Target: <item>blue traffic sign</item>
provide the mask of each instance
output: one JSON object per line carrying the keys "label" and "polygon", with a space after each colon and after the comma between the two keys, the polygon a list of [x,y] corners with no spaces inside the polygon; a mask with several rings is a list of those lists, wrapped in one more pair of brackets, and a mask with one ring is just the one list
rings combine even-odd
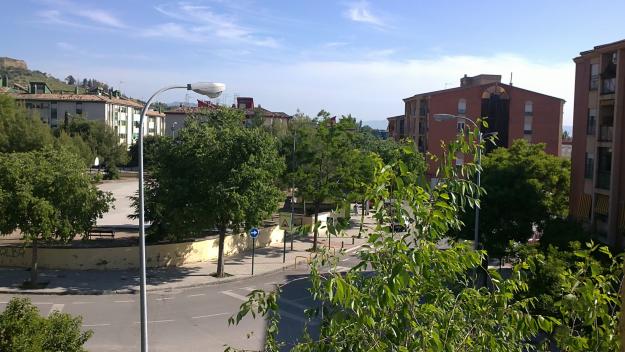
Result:
{"label": "blue traffic sign", "polygon": [[256,228],[252,228],[249,233],[252,238],[256,238],[259,234],[259,230]]}

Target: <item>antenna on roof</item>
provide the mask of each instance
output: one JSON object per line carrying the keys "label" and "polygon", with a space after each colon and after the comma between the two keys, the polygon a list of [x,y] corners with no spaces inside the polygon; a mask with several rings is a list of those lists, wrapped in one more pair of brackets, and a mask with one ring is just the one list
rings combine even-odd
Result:
{"label": "antenna on roof", "polygon": [[513,76],[513,72],[511,72],[510,75],[510,81],[509,85],[512,86],[513,86],[513,79],[512,81]]}

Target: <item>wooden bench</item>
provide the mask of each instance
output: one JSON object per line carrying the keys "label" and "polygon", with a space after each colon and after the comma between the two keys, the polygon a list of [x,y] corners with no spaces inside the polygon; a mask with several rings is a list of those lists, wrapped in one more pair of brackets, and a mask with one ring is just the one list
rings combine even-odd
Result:
{"label": "wooden bench", "polygon": [[114,229],[100,228],[93,228],[88,231],[87,235],[89,239],[94,236],[97,237],[110,237],[113,239],[115,235],[115,231]]}

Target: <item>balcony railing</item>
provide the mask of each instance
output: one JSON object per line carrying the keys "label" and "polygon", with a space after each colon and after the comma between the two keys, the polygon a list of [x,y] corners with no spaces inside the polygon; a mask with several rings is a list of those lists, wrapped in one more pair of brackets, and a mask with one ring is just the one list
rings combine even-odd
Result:
{"label": "balcony railing", "polygon": [[601,171],[597,173],[597,176],[596,187],[601,189],[608,190],[610,189],[610,172],[601,172]]}
{"label": "balcony railing", "polygon": [[611,142],[613,139],[613,126],[600,126],[599,129],[599,136],[598,140],[601,142]]}
{"label": "balcony railing", "polygon": [[611,78],[607,79],[602,80],[602,88],[601,93],[604,94],[611,94],[615,93],[616,83],[616,78]]}

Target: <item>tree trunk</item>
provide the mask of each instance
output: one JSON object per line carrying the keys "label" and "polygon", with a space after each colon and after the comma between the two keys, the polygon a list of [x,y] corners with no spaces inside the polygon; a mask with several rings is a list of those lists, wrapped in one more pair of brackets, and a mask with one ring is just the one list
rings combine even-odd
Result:
{"label": "tree trunk", "polygon": [[33,285],[33,286],[37,284],[38,278],[38,266],[37,237],[35,237],[32,242],[32,250],[31,263],[30,284]]}
{"label": "tree trunk", "polygon": [[358,238],[362,238],[362,233],[364,220],[365,214],[365,204],[366,200],[362,202],[361,217],[359,231]]}
{"label": "tree trunk", "polygon": [[225,273],[224,268],[224,245],[226,234],[226,227],[224,226],[220,226],[219,233],[218,259],[217,264],[217,271],[216,276],[219,278],[223,278]]}
{"label": "tree trunk", "polygon": [[313,234],[314,234],[313,241],[313,246],[312,251],[317,251],[318,228],[317,224],[318,220],[319,207],[319,203],[315,201],[315,210],[313,229],[314,229]]}
{"label": "tree trunk", "polygon": [[[621,310],[619,326],[620,331],[621,345],[620,351],[625,352],[625,277],[623,277],[621,281],[620,289],[621,303]],[[625,269],[625,262],[624,264],[624,271]]]}

